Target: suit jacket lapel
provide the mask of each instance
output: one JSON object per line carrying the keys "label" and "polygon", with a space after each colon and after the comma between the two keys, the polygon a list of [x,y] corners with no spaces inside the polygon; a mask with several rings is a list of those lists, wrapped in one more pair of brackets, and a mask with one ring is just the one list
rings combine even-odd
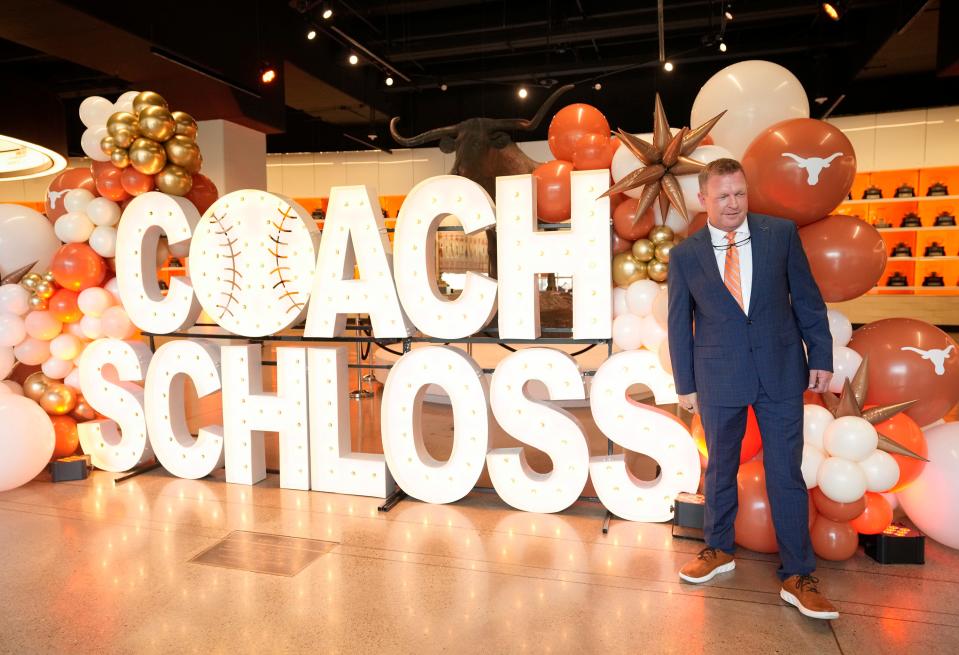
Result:
{"label": "suit jacket lapel", "polygon": [[719,270],[711,239],[711,235],[708,226],[704,226],[691,237],[696,240],[695,252],[710,284],[717,286],[716,293],[719,297],[725,297],[736,311],[743,311],[726,287]]}
{"label": "suit jacket lapel", "polygon": [[749,311],[747,315],[751,316],[763,297],[762,288],[767,277],[761,273],[766,269],[768,263],[769,229],[767,222],[762,215],[747,214],[747,221],[750,229],[752,266],[752,278]]}

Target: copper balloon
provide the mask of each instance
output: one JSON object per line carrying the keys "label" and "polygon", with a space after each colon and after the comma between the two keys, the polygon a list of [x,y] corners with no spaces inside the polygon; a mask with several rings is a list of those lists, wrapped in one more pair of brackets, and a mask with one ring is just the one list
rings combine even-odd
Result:
{"label": "copper balloon", "polygon": [[175,135],[165,142],[164,146],[166,150],[168,162],[182,167],[188,171],[191,175],[199,171],[200,167],[200,152],[199,148],[193,140],[185,136]]}
{"label": "copper balloon", "polygon": [[41,406],[48,414],[55,415],[62,415],[70,413],[76,407],[77,396],[76,392],[68,386],[57,382],[49,384],[41,397],[39,402]]}
{"label": "copper balloon", "polygon": [[108,135],[102,138],[100,142],[100,148],[103,153],[109,156],[116,149],[117,145],[114,137]]}
{"label": "copper balloon", "polygon": [[630,251],[632,244],[632,242],[619,236],[615,230],[611,228],[611,246],[612,254],[614,255]]}
{"label": "copper balloon", "polygon": [[633,282],[646,277],[645,264],[636,261],[629,252],[614,255],[612,262],[612,275],[614,283],[618,286],[626,287]]}
{"label": "copper balloon", "polygon": [[859,539],[855,529],[851,527],[848,521],[837,522],[822,516],[818,516],[810,531],[810,540],[815,554],[820,558],[832,561],[840,561],[848,559],[855,554],[859,544]]}
{"label": "copper balloon", "polygon": [[734,524],[735,543],[754,551],[765,553],[773,553],[778,551],[778,544],[772,519],[771,506],[766,489],[765,472],[762,462],[754,460],[741,465],[737,476],[738,506]]}
{"label": "copper balloon", "polygon": [[658,244],[655,250],[655,259],[664,263],[668,263],[671,251],[675,244],[671,241]]}
{"label": "copper balloon", "polygon": [[53,284],[41,279],[41,281],[35,286],[35,293],[37,297],[47,300],[52,297],[55,291]]}
{"label": "copper balloon", "polygon": [[138,115],[139,123],[139,132],[141,136],[160,142],[164,142],[173,136],[175,133],[176,124],[169,110],[164,107],[158,106],[148,106],[141,110]]}
{"label": "copper balloon", "polygon": [[648,238],[653,244],[658,245],[665,242],[672,241],[674,237],[674,233],[672,229],[665,225],[659,225],[654,227],[650,230]]}
{"label": "copper balloon", "polygon": [[70,415],[78,421],[86,421],[95,419],[96,416],[95,412],[80,394],[73,410]]}
{"label": "copper balloon", "polygon": [[639,239],[633,243],[631,251],[633,258],[640,262],[648,262],[654,258],[655,252],[655,247],[651,241],[647,239]]}
{"label": "copper balloon", "polygon": [[45,299],[35,295],[32,295],[28,300],[28,304],[32,310],[43,311],[47,309],[48,305],[47,299]]}
{"label": "copper balloon", "polygon": [[855,501],[848,503],[842,503],[831,500],[817,486],[810,491],[810,495],[820,515],[830,520],[840,522],[852,520],[862,514],[865,509],[865,497],[861,497]]}
{"label": "copper balloon", "polygon": [[174,164],[168,164],[163,169],[155,178],[157,187],[161,192],[178,196],[184,196],[191,190],[193,181],[190,173],[182,167]]}
{"label": "copper balloon", "polygon": [[111,162],[118,168],[125,168],[130,165],[130,157],[127,149],[118,147],[110,155]]}
{"label": "copper balloon", "polygon": [[143,91],[134,97],[133,104],[134,112],[138,115],[142,110],[148,106],[159,106],[165,108],[169,107],[166,100],[156,92],[148,91]]}
{"label": "copper balloon", "polygon": [[176,134],[185,136],[191,139],[195,139],[198,129],[197,123],[193,117],[187,113],[182,111],[173,111],[172,116],[176,124]]}
{"label": "copper balloon", "polygon": [[56,382],[56,381],[48,377],[41,372],[36,372],[29,375],[23,382],[23,390],[24,396],[38,403],[49,385]]}
{"label": "copper balloon", "polygon": [[648,278],[656,282],[662,282],[666,281],[668,274],[668,264],[658,260],[654,259],[647,264]]}
{"label": "copper balloon", "polygon": [[859,297],[874,287],[881,277],[885,268],[887,257],[885,244],[881,235],[875,227],[855,217],[836,214],[802,227],[798,232],[814,278],[825,302],[841,302]]}
{"label": "copper balloon", "polygon": [[129,151],[131,165],[139,172],[148,175],[154,175],[160,172],[166,164],[166,152],[162,145],[150,139],[144,138],[138,138],[132,145]]}

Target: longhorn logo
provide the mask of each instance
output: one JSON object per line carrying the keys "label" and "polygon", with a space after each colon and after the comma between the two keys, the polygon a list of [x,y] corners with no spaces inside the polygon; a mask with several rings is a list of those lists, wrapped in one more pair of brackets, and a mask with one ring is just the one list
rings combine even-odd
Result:
{"label": "longhorn logo", "polygon": [[66,189],[58,191],[47,191],[48,199],[48,203],[52,208],[58,199],[62,196],[69,192],[72,189]]}
{"label": "longhorn logo", "polygon": [[934,365],[936,375],[941,376],[945,374],[945,370],[944,366],[945,360],[951,358],[951,351],[955,348],[951,343],[946,349],[932,349],[924,351],[914,347],[901,347],[901,351],[910,351],[921,355],[923,359],[932,361]]}
{"label": "longhorn logo", "polygon": [[792,153],[785,152],[781,155],[792,159],[797,163],[798,167],[807,171],[807,184],[813,186],[817,184],[822,170],[829,167],[832,161],[843,154],[842,152],[836,152],[826,158],[812,157],[804,158]]}

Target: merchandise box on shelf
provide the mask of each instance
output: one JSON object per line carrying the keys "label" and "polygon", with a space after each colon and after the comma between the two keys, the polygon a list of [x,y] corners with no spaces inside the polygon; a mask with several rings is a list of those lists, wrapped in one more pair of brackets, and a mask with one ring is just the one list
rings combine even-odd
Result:
{"label": "merchandise box on shelf", "polygon": [[[871,294],[959,295],[959,226],[941,224],[949,218],[936,218],[952,216],[959,225],[959,166],[861,173],[857,174],[851,192],[852,199],[843,203],[837,210],[838,214],[856,216],[877,227],[882,235],[889,255],[886,268],[878,285]],[[865,198],[866,190],[879,188],[883,198]],[[903,253],[907,248],[911,256],[891,256],[898,246]],[[911,215],[918,217],[919,225],[907,222],[903,227],[904,219]],[[907,281],[903,286],[889,285],[890,279],[901,281],[902,277]],[[911,187],[915,196],[909,197],[904,192]],[[930,286],[941,279],[942,286]]]}

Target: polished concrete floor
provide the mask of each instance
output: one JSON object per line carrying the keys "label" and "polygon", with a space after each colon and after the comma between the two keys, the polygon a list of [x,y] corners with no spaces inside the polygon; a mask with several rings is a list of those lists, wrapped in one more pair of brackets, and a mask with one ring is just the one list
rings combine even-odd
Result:
{"label": "polished concrete floor", "polygon": [[[377,512],[378,500],[279,489],[275,475],[254,488],[227,484],[217,479],[186,482],[157,470],[115,485],[112,474],[97,472],[87,481],[53,484],[41,478],[20,489],[0,494],[0,653],[434,653],[846,653],[959,653],[959,553],[929,542],[926,566],[880,566],[861,553],[844,564],[823,563],[818,574],[843,615],[833,623],[809,620],[778,600],[775,557],[741,551],[736,572],[703,586],[680,585],[675,571],[701,544],[672,538],[668,526],[614,521],[608,535],[602,535],[603,509],[584,501],[561,515],[532,515],[507,509],[494,495],[477,492],[452,506],[432,506],[405,499],[389,513]],[[211,566],[190,561],[237,530],[320,540],[315,559],[294,576],[284,576]]]}

